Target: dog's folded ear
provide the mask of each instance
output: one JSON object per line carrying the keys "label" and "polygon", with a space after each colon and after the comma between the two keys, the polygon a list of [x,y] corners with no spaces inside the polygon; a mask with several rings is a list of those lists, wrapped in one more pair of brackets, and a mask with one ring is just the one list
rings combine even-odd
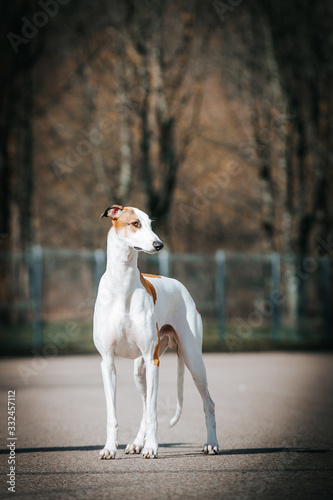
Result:
{"label": "dog's folded ear", "polygon": [[100,220],[101,219],[104,217],[109,217],[113,220],[115,220],[119,218],[120,214],[119,211],[120,213],[123,209],[123,207],[119,205],[112,205],[112,206],[107,208],[100,216]]}

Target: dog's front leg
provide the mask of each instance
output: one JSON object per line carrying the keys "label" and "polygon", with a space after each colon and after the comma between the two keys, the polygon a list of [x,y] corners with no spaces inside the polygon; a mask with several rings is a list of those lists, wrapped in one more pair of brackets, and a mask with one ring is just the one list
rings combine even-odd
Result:
{"label": "dog's front leg", "polygon": [[118,428],[116,413],[116,370],[113,355],[107,355],[103,360],[101,364],[102,374],[106,401],[107,417],[107,438],[105,446],[100,453],[100,459],[114,459],[116,455]]}
{"label": "dog's front leg", "polygon": [[158,453],[157,432],[157,396],[158,388],[159,368],[155,363],[152,355],[145,357],[147,390],[146,407],[146,438],[145,445],[142,451],[143,458],[157,458]]}

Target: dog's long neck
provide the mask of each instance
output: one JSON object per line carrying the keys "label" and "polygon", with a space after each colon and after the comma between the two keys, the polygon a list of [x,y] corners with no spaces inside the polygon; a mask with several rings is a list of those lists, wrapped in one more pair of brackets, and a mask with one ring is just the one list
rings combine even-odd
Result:
{"label": "dog's long neck", "polygon": [[124,296],[130,295],[135,279],[139,273],[137,265],[138,256],[138,252],[127,245],[119,239],[112,229],[108,232],[107,247],[107,263],[106,272],[107,278],[114,291],[118,294]]}

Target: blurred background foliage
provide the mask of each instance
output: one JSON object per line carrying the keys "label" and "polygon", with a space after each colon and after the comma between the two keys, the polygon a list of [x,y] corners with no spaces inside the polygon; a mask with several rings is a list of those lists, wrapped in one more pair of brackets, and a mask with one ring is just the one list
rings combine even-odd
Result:
{"label": "blurred background foliage", "polygon": [[[312,256],[321,240],[321,252],[332,258],[333,197],[333,58],[333,4],[325,1],[274,0],[178,1],[43,0],[35,1],[12,0],[1,4],[0,74],[1,106],[0,133],[0,233],[2,258],[0,262],[0,301],[3,324],[14,323],[25,317],[12,306],[18,288],[29,287],[29,272],[18,271],[10,256],[20,252],[24,255],[34,244],[53,249],[91,250],[105,247],[107,223],[99,221],[99,214],[111,203],[139,206],[155,219],[155,229],[170,251],[178,253],[212,254],[221,248],[231,252],[266,254],[273,252],[299,259],[301,270],[306,256]],[[300,303],[305,304],[305,291],[299,286]]]}

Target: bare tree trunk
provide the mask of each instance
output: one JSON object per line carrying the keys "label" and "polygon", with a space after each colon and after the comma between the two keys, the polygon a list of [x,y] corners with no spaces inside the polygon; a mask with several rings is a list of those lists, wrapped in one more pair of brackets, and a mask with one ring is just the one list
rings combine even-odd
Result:
{"label": "bare tree trunk", "polygon": [[131,187],[132,171],[132,164],[131,162],[132,154],[130,130],[127,123],[125,119],[122,119],[120,127],[120,154],[121,156],[118,195],[119,203],[124,204],[129,195]]}
{"label": "bare tree trunk", "polygon": [[11,86],[2,92],[2,107],[5,111],[1,122],[0,135],[0,234],[0,280],[1,284],[0,291],[0,303],[3,307],[0,308],[0,321],[4,324],[8,324],[11,318],[10,305],[12,302],[12,283],[9,271],[10,267],[10,257],[11,241],[10,236],[11,230],[10,223],[11,211],[10,207],[11,193],[11,162],[9,148],[11,129],[11,121],[14,114],[14,110],[13,87]]}
{"label": "bare tree trunk", "polygon": [[[34,184],[33,153],[33,130],[32,128],[33,102],[32,77],[29,68],[22,73],[19,92],[22,92],[22,113],[19,120],[19,128],[17,136],[18,138],[19,156],[17,159],[17,166],[19,173],[19,179],[17,185],[17,198],[20,214],[21,236],[21,243],[23,248],[30,247],[34,241],[32,218],[33,206],[32,208]],[[19,144],[22,144],[22,150],[19,145]]]}
{"label": "bare tree trunk", "polygon": [[[88,77],[86,73],[86,69],[85,65],[80,65],[77,70],[82,82],[82,87],[86,102],[85,123],[85,127],[87,131],[97,128],[98,121],[94,92],[90,85]],[[92,166],[96,176],[99,185],[103,186],[104,192],[106,199],[111,200],[113,196],[113,194],[110,183],[107,176],[106,170],[101,151],[101,141],[93,141],[92,148]],[[88,58],[89,56],[89,50],[88,52]]]}

